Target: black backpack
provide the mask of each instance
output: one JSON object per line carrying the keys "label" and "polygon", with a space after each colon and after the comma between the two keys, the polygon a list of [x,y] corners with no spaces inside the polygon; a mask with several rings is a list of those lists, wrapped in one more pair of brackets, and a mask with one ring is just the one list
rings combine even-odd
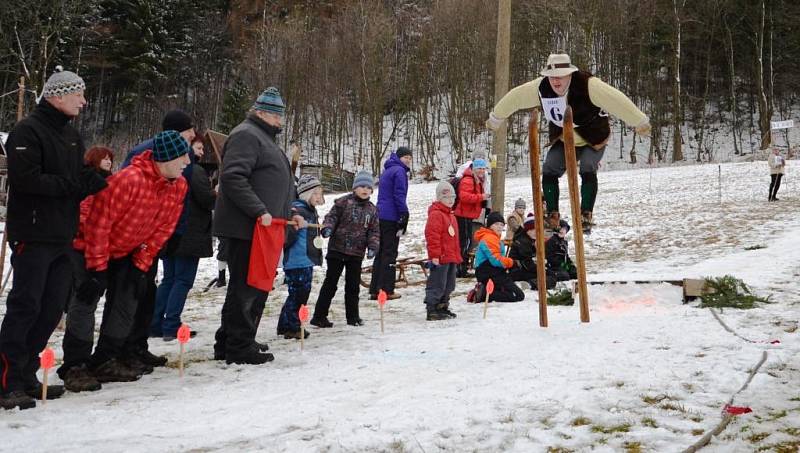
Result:
{"label": "black backpack", "polygon": [[455,201],[452,208],[454,211],[459,201],[459,185],[461,181],[463,178],[463,176],[453,176],[449,181],[451,185],[454,189],[455,195]]}

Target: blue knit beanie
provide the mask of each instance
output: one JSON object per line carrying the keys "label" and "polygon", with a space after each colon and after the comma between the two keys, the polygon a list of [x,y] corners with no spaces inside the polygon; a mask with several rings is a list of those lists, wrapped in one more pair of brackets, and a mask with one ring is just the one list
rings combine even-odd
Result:
{"label": "blue knit beanie", "polygon": [[284,116],[285,109],[285,105],[277,88],[273,87],[269,87],[259,95],[252,107],[254,110],[258,110]]}
{"label": "blue knit beanie", "polygon": [[367,187],[371,189],[375,188],[374,187],[374,179],[371,173],[365,170],[360,170],[355,176],[353,182],[353,189],[360,187]]}
{"label": "blue knit beanie", "polygon": [[483,168],[484,169],[488,168],[488,165],[486,160],[482,159],[474,159],[472,163],[472,168],[475,169],[479,169]]}
{"label": "blue knit beanie", "polygon": [[167,162],[180,157],[189,152],[189,144],[176,130],[168,130],[158,133],[154,138],[154,144],[152,152],[154,161],[159,162]]}

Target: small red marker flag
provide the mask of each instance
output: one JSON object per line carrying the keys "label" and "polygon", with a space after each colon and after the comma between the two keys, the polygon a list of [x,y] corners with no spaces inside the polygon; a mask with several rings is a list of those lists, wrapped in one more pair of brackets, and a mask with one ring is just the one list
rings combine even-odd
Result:
{"label": "small red marker flag", "polygon": [[309,320],[309,310],[307,306],[308,305],[303,304],[300,308],[298,314],[300,321],[304,323]]}
{"label": "small red marker flag", "polygon": [[487,294],[491,294],[493,293],[495,288],[494,283],[492,279],[489,279],[486,285],[486,288]]}
{"label": "small red marker flag", "polygon": [[384,290],[380,290],[378,294],[378,298],[377,298],[379,305],[383,306],[386,303],[387,299],[387,295],[385,291]]}
{"label": "small red marker flag", "polygon": [[180,343],[183,344],[187,343],[190,339],[191,335],[191,330],[187,324],[182,324],[177,332],[177,338]]}
{"label": "small red marker flag", "polygon": [[42,352],[40,356],[40,364],[41,368],[46,370],[52,368],[54,365],[55,359],[53,351],[47,346]]}
{"label": "small red marker flag", "polygon": [[732,415],[739,415],[749,413],[753,410],[749,407],[743,407],[727,405],[724,407],[724,411]]}

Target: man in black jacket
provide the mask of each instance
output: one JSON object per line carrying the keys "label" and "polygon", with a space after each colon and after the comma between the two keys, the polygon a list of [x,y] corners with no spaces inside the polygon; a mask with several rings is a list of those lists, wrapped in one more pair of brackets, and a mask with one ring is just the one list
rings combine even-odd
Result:
{"label": "man in black jacket", "polygon": [[[78,226],[80,201],[87,196],[97,192],[106,186],[105,180],[91,169],[83,167],[84,145],[78,131],[68,124],[86,104],[83,81],[77,74],[57,68],[44,86],[41,100],[32,113],[13,128],[7,143],[10,186],[8,202],[8,218],[6,226],[12,251],[11,261],[14,269],[13,285],[7,299],[7,310],[0,329],[0,406],[6,409],[36,407],[32,397],[41,396],[41,385],[36,376],[39,365],[38,355],[45,347],[61,316],[72,289],[73,278],[69,255]],[[50,386],[47,398],[55,398],[63,394],[63,386]]]}
{"label": "man in black jacket", "polygon": [[[272,354],[266,352],[267,346],[255,342],[255,337],[268,294],[247,284],[247,278],[253,232],[256,221],[269,226],[273,217],[285,219],[290,215],[291,204],[296,198],[296,190],[289,161],[277,142],[277,136],[282,130],[285,107],[277,88],[270,87],[259,96],[244,121],[232,130],[224,146],[222,168],[213,226],[214,235],[222,238],[227,242],[230,277],[221,316],[221,325],[216,334],[215,359],[225,359],[228,363],[261,364],[274,360]],[[297,215],[292,218],[300,224],[295,227],[304,227],[306,223],[302,216]]]}

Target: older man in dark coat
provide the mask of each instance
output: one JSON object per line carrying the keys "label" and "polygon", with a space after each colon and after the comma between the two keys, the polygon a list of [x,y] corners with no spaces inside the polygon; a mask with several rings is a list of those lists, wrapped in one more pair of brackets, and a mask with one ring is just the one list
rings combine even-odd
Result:
{"label": "older man in dark coat", "polygon": [[[215,359],[225,359],[227,363],[260,364],[273,360],[272,354],[266,352],[267,346],[255,343],[255,337],[268,294],[247,284],[247,278],[254,225],[258,221],[269,226],[274,218],[289,218],[291,205],[296,198],[296,190],[289,161],[275,139],[282,130],[285,106],[277,89],[271,86],[259,96],[244,121],[232,130],[224,146],[224,156],[214,220],[214,235],[227,240],[230,275],[226,297],[222,310],[221,325],[216,334]],[[306,223],[301,216],[292,217],[302,226]]]}

